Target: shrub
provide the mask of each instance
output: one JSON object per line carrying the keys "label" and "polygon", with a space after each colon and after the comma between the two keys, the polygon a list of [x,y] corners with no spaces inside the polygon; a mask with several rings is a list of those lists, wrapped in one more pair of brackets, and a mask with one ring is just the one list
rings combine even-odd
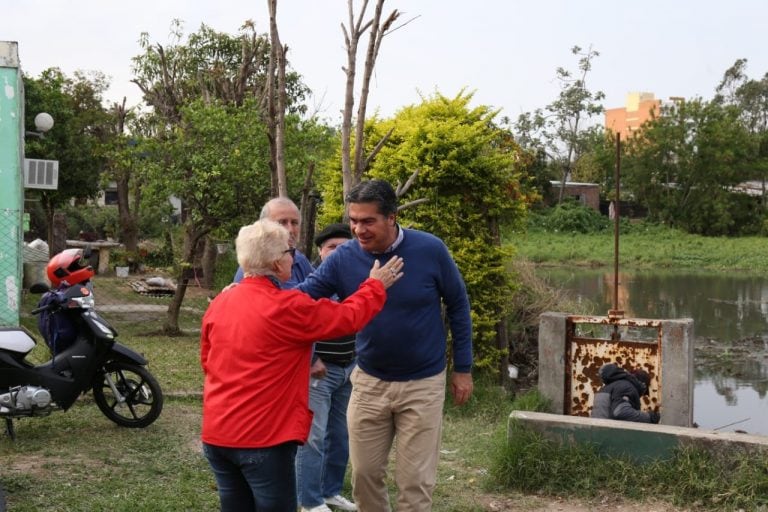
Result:
{"label": "shrub", "polygon": [[67,205],[60,210],[66,215],[67,231],[67,237],[71,239],[77,239],[80,232],[89,233],[95,233],[99,239],[105,239],[109,237],[116,237],[118,230],[118,215],[117,208],[112,206],[78,205],[73,206]]}
{"label": "shrub", "polygon": [[566,201],[556,206],[549,211],[542,222],[542,226],[548,231],[580,233],[591,233],[603,231],[608,228],[610,224],[609,219],[593,209],[585,206],[575,201]]}

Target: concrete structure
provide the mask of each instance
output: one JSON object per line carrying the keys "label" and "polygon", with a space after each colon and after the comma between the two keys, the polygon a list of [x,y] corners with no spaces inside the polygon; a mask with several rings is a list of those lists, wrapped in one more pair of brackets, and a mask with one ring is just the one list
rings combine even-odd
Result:
{"label": "concrete structure", "polygon": [[[600,210],[600,188],[598,184],[594,183],[570,182],[566,182],[565,187],[564,197],[568,198],[572,198],[582,203],[582,204],[599,212]],[[551,188],[549,200],[552,205],[557,203],[561,186],[561,182],[557,180],[550,180]]]}
{"label": "concrete structure", "polygon": [[0,326],[17,326],[19,322],[19,307],[21,298],[23,202],[23,186],[22,179],[24,116],[23,83],[19,67],[18,46],[16,42],[0,41]]}
{"label": "concrete structure", "polygon": [[625,107],[609,109],[605,109],[605,128],[615,133],[620,133],[622,140],[626,140],[647,121],[654,115],[659,115],[661,107],[661,100],[655,98],[654,94],[649,92],[632,92],[627,94]]}
{"label": "concrete structure", "polygon": [[659,411],[662,424],[689,427],[693,425],[693,319],[659,320],[577,316],[564,313],[548,312],[541,315],[539,330],[539,368],[538,387],[540,392],[552,401],[554,414],[588,416],[594,402],[594,394],[602,385],[597,371],[604,364],[611,362],[630,368],[642,368],[650,374],[649,396],[643,397],[642,409]]}
{"label": "concrete structure", "polygon": [[125,248],[122,244],[118,242],[99,240],[90,242],[79,240],[66,240],[66,244],[67,248],[90,248],[98,251],[98,261],[97,274],[105,274],[110,272],[110,251],[119,248]]}
{"label": "concrete structure", "polygon": [[629,457],[638,461],[647,461],[653,459],[667,459],[673,457],[675,449],[690,446],[720,455],[724,454],[732,455],[737,451],[766,455],[768,451],[768,437],[763,436],[661,425],[652,425],[621,421],[568,416],[524,411],[513,411],[510,416],[508,427],[508,437],[512,438],[519,427],[533,430],[541,434],[547,439],[566,444],[588,444],[596,448],[600,454],[617,457]]}

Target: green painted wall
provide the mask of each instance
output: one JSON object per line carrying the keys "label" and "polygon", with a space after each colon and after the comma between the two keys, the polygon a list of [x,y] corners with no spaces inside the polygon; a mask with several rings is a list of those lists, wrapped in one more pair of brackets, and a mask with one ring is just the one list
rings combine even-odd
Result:
{"label": "green painted wall", "polygon": [[19,306],[21,297],[22,275],[22,249],[23,187],[21,170],[23,154],[23,84],[19,68],[18,49],[17,43],[0,41],[0,326],[17,326],[19,322]]}

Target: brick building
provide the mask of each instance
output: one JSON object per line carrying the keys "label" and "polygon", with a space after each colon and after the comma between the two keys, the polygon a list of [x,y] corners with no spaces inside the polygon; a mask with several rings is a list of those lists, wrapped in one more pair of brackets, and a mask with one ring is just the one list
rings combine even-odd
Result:
{"label": "brick building", "polygon": [[609,109],[605,109],[605,128],[621,135],[622,140],[626,140],[630,138],[633,132],[637,130],[654,115],[659,115],[661,107],[661,100],[655,98],[654,93],[644,92],[633,92],[627,94],[626,103],[625,107]]}
{"label": "brick building", "polygon": [[[599,185],[594,183],[566,182],[565,186],[564,197],[574,199],[584,205],[597,211],[600,211]],[[561,181],[553,180],[550,182],[551,186],[550,195],[548,199],[550,204],[556,204],[558,199],[561,186]]]}

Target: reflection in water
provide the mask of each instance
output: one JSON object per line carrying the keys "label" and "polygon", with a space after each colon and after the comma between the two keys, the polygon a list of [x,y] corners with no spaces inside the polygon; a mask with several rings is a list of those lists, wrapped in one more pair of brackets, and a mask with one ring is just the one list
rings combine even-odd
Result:
{"label": "reflection in water", "polygon": [[739,430],[751,433],[762,434],[767,434],[765,421],[768,416],[768,402],[749,387],[732,387],[730,393],[735,397],[737,405],[731,407],[727,414],[723,414],[724,407],[717,404],[723,400],[721,392],[713,381],[707,380],[697,381],[695,389],[694,402],[695,420],[702,428],[717,429],[721,431],[730,431]]}
{"label": "reflection in water", "polygon": [[[619,274],[618,305],[627,317],[656,319],[673,318],[693,318],[696,338],[694,420],[703,428],[719,428],[724,431],[740,430],[768,435],[768,284],[768,279],[740,274],[644,271]],[[594,304],[593,315],[605,315],[613,306],[613,272],[604,270],[563,268],[539,268],[538,273],[556,287],[572,291],[580,300],[584,299]]]}

